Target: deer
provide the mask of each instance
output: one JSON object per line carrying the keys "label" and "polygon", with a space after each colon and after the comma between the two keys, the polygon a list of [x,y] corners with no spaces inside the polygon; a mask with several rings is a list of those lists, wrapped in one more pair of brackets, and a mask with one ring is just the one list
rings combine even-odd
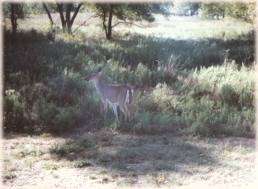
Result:
{"label": "deer", "polygon": [[99,68],[97,72],[97,73],[90,74],[89,76],[85,77],[85,80],[90,81],[92,81],[94,85],[98,95],[100,97],[102,104],[104,108],[105,115],[106,115],[108,108],[108,106],[112,107],[114,113],[117,121],[119,122],[118,113],[118,106],[120,110],[121,110],[125,117],[125,120],[131,120],[131,116],[132,114],[130,110],[130,107],[132,103],[134,94],[134,87],[129,85],[117,84],[109,84],[104,81],[104,76],[103,72],[101,68]]}

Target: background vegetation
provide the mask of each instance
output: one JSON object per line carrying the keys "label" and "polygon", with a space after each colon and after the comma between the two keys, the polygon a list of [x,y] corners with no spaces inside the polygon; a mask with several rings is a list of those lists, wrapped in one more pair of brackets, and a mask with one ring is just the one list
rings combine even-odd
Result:
{"label": "background vegetation", "polygon": [[[178,39],[166,37],[161,37],[155,34],[143,35],[139,28],[139,32],[125,31],[129,24],[143,24],[154,21],[158,12],[167,15],[167,9],[157,5],[117,5],[111,9],[110,5],[50,4],[46,5],[54,22],[49,24],[50,17],[41,17],[36,14],[45,14],[46,9],[38,4],[4,4],[5,21],[4,40],[4,132],[19,132],[40,133],[44,132],[63,133],[81,126],[92,128],[110,127],[140,133],[152,133],[172,131],[180,133],[207,136],[227,135],[253,137],[255,132],[254,123],[255,116],[254,103],[254,34],[252,24],[246,22],[252,22],[253,18],[250,12],[254,10],[254,5],[238,4],[232,7],[219,4],[201,4],[197,6],[190,6],[188,10],[197,9],[203,11],[204,19],[214,19],[214,14],[220,14],[233,17],[240,20],[225,20],[226,25],[224,30],[218,32],[212,28],[213,21],[209,20],[209,24],[204,28],[188,25],[191,35],[196,35],[198,39]],[[146,90],[137,99],[134,119],[129,123],[116,124],[111,111],[105,120],[100,112],[99,101],[92,86],[82,79],[100,66],[104,69],[108,81],[134,85]],[[76,22],[77,18],[83,22],[83,14],[90,13],[97,18],[84,27]],[[116,16],[112,22],[117,23],[116,27],[108,22],[111,13]],[[239,30],[235,30],[231,25],[237,25]],[[110,29],[115,31],[111,36]],[[171,23],[177,26],[181,23]],[[32,25],[39,22],[41,25]],[[76,13],[78,6],[80,10]]]}

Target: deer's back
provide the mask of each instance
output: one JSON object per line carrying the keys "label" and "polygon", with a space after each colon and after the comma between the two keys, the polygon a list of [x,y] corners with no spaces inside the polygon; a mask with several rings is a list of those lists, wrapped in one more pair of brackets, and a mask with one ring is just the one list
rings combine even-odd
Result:
{"label": "deer's back", "polygon": [[112,103],[119,103],[119,104],[127,102],[130,103],[130,102],[132,98],[132,89],[129,87],[125,85],[117,85],[113,84],[111,85],[107,85],[103,86],[100,90],[102,94],[101,97],[105,99],[103,100],[107,100]]}

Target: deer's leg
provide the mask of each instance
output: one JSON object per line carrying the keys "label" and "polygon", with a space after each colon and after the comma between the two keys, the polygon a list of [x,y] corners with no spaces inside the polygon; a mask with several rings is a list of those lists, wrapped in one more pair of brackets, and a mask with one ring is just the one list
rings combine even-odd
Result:
{"label": "deer's leg", "polygon": [[122,111],[125,116],[125,120],[127,120],[127,112],[124,106],[120,106],[121,111]]}
{"label": "deer's leg", "polygon": [[101,105],[102,109],[102,113],[104,113],[104,116],[106,119],[108,107],[108,102],[106,101],[101,101],[102,103],[101,102],[102,106]]}
{"label": "deer's leg", "polygon": [[127,105],[124,105],[124,107],[126,114],[127,120],[129,120],[130,122],[131,118],[131,114]]}
{"label": "deer's leg", "polygon": [[115,115],[116,116],[116,120],[119,122],[117,109],[117,105],[113,104],[112,103],[112,108]]}

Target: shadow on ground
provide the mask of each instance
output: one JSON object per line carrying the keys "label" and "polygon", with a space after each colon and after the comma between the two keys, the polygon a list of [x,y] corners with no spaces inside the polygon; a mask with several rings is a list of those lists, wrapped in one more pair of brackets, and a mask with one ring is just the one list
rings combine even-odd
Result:
{"label": "shadow on ground", "polygon": [[192,69],[198,67],[205,66],[218,65],[222,64],[225,58],[232,60],[241,65],[244,61],[245,65],[252,64],[254,60],[254,32],[252,31],[249,33],[243,35],[236,39],[227,39],[205,38],[197,40],[179,40],[167,38],[148,37],[140,35],[131,36],[129,40],[122,38],[114,40],[115,48],[99,45],[96,49],[96,51],[105,56],[107,60],[112,59],[124,65],[130,65],[135,68],[140,62],[150,67],[152,62],[155,60],[159,60],[161,64],[166,64],[170,62],[177,64],[182,69]]}
{"label": "shadow on ground", "polygon": [[125,173],[126,174],[130,172],[139,175],[145,175],[151,173],[164,171],[173,172],[179,172],[182,174],[188,174],[188,167],[195,166],[216,166],[218,162],[214,157],[212,150],[198,145],[181,136],[181,137],[170,135],[133,135],[119,134],[103,129],[103,130],[95,133],[79,134],[69,139],[65,143],[58,146],[54,146],[50,151],[53,158],[64,159],[74,162],[87,162],[84,166],[92,166],[105,168],[113,172]]}

